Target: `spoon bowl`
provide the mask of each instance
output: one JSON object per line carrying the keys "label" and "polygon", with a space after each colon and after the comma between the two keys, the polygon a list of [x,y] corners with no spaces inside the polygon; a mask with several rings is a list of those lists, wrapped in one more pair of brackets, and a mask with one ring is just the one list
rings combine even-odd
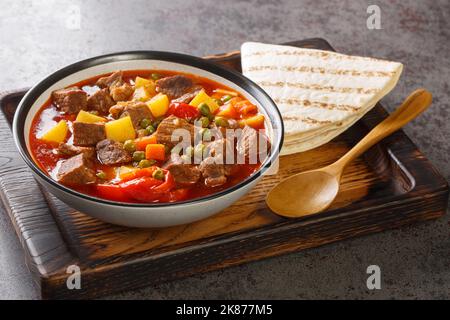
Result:
{"label": "spoon bowl", "polygon": [[322,211],[329,207],[339,190],[339,179],[335,176],[326,171],[314,170],[298,174],[284,180],[275,187],[268,195],[266,201],[271,210],[281,215],[288,217],[298,217],[308,215]]}
{"label": "spoon bowl", "polygon": [[424,89],[418,89],[411,94],[402,104],[398,109],[369,132],[366,136],[341,158],[334,163],[326,167],[294,175],[282,181],[271,190],[267,195],[266,202],[269,208],[274,212],[282,216],[289,217],[299,217],[314,214],[322,211],[329,207],[339,192],[340,179],[345,166],[372,146],[387,136],[396,131],[415,118],[430,106],[432,99],[431,93]]}

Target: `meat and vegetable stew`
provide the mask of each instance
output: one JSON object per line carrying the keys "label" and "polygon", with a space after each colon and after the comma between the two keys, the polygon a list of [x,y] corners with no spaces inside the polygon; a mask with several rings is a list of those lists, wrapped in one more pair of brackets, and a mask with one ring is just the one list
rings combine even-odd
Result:
{"label": "meat and vegetable stew", "polygon": [[270,143],[265,133],[265,119],[256,106],[231,89],[211,80],[188,74],[166,71],[135,70],[131,71],[119,71],[89,79],[65,88],[54,91],[49,99],[41,108],[33,120],[30,135],[31,152],[37,164],[55,180],[82,193],[114,201],[147,203],[183,201],[209,195],[230,187],[244,180],[258,169],[270,151]]}

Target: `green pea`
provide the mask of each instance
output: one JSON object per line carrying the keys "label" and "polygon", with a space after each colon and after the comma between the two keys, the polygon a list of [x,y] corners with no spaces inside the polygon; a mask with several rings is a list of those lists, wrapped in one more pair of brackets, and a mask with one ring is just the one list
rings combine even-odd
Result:
{"label": "green pea", "polygon": [[232,96],[230,95],[226,95],[221,98],[221,99],[223,103],[225,103],[232,99]]}
{"label": "green pea", "polygon": [[164,180],[165,175],[163,171],[163,170],[158,168],[158,169],[154,171],[152,177],[153,175],[153,178],[160,180]]}
{"label": "green pea", "polygon": [[207,117],[211,115],[211,112],[209,106],[205,103],[203,102],[198,105],[198,108],[200,112],[202,115]]}
{"label": "green pea", "polygon": [[155,128],[151,125],[150,125],[146,127],[146,129],[149,133],[150,134],[154,133],[155,132]]}
{"label": "green pea", "polygon": [[147,136],[151,133],[146,129],[140,129],[136,132],[138,133],[138,137],[142,137]]}
{"label": "green pea", "polygon": [[202,158],[203,156],[204,151],[206,147],[205,145],[200,143],[201,144],[196,145],[194,149],[194,156],[197,158]]}
{"label": "green pea", "polygon": [[152,126],[156,129],[159,125],[163,119],[157,119],[153,121]]}
{"label": "green pea", "polygon": [[150,160],[144,159],[140,161],[139,162],[139,168],[146,168],[152,166],[155,162],[154,160]]}
{"label": "green pea", "polygon": [[140,125],[142,129],[146,129],[150,124],[151,126],[151,121],[149,119],[145,118],[140,121]]}
{"label": "green pea", "polygon": [[182,147],[179,145],[177,145],[173,147],[170,151],[171,153],[180,154],[181,150],[182,152]]}
{"label": "green pea", "polygon": [[208,117],[204,116],[200,118],[201,123],[202,127],[206,128],[207,127],[208,127],[210,123],[210,119],[209,121]]}
{"label": "green pea", "polygon": [[151,76],[152,79],[156,81],[157,80],[161,78],[162,76],[160,74],[156,73],[152,73]]}
{"label": "green pea", "polygon": [[200,133],[205,141],[210,141],[212,137],[211,129],[210,131],[208,128],[204,128],[200,130]]}
{"label": "green pea", "polygon": [[220,106],[222,106],[224,104],[222,100],[214,98],[213,100]]}
{"label": "green pea", "polygon": [[192,146],[188,146],[185,151],[185,155],[189,157],[192,157],[194,153],[194,148]]}
{"label": "green pea", "polygon": [[216,125],[222,127],[228,127],[229,125],[228,120],[222,117],[215,117],[215,121],[214,119]]}
{"label": "green pea", "polygon": [[132,152],[136,151],[136,146],[133,140],[127,140],[125,141],[123,146],[126,151],[130,153],[134,153]]}
{"label": "green pea", "polygon": [[106,179],[106,173],[104,171],[100,170],[96,173],[96,176],[100,179],[104,179],[102,180]]}
{"label": "green pea", "polygon": [[135,151],[132,156],[133,161],[139,162],[140,161],[145,159],[145,152],[143,151]]}

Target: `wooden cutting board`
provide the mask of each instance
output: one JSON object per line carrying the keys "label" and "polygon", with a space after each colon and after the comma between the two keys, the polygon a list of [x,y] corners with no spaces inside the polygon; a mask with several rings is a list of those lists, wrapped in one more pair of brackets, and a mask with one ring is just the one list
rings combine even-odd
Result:
{"label": "wooden cutting board", "polygon": [[[346,132],[324,146],[299,154],[281,157],[279,174],[264,177],[252,192],[227,209],[213,217],[187,225],[158,229],[134,229],[106,224],[74,210],[40,188],[16,151],[9,126],[18,103],[24,94],[23,89],[1,95],[0,134],[3,149],[0,158],[0,173],[1,197],[24,249],[27,264],[40,288],[43,298],[90,298],[145,286],[269,257],[318,246],[348,238],[376,232],[442,216],[446,211],[449,188],[446,181],[401,130],[374,147],[347,168],[342,179],[342,188],[335,203],[326,212],[302,219],[285,219],[272,214],[265,205],[264,198],[270,188],[282,179],[298,172],[326,165],[338,159],[368,132],[376,124],[386,117],[386,112],[380,104]],[[240,57],[238,51],[206,58],[240,71]],[[66,285],[67,267],[77,265],[81,271],[81,290],[69,290]],[[289,43],[293,46],[333,50],[324,39],[310,39]]]}

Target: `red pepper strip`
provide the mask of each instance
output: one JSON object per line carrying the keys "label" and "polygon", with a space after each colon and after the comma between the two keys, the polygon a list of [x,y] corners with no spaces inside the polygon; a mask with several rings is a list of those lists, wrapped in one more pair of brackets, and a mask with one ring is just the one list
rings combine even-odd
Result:
{"label": "red pepper strip", "polygon": [[170,192],[170,197],[169,201],[172,202],[186,200],[188,196],[189,190],[190,189],[184,188],[180,188],[182,189],[177,189]]}
{"label": "red pepper strip", "polygon": [[97,194],[102,198],[109,200],[123,202],[130,202],[132,199],[125,193],[123,191],[119,185],[105,184],[97,184],[96,187]]}
{"label": "red pepper strip", "polygon": [[173,115],[177,117],[187,119],[187,120],[192,119],[199,118],[200,114],[199,110],[195,107],[185,103],[179,102],[174,102],[170,104],[167,114],[169,115]]}
{"label": "red pepper strip", "polygon": [[153,174],[153,172],[158,168],[155,166],[151,166],[151,167],[139,169],[134,171],[131,171],[122,175],[121,174],[120,180],[121,178],[121,182],[124,182],[132,180],[138,178],[147,176],[151,177]]}
{"label": "red pepper strip", "polygon": [[175,186],[175,182],[172,176],[169,171],[164,170],[166,174],[165,177],[165,181],[159,180],[148,176],[144,176],[125,182],[119,184],[120,188],[130,197],[139,201],[146,202],[150,202],[158,200],[164,200],[165,197],[167,197],[167,193]]}

